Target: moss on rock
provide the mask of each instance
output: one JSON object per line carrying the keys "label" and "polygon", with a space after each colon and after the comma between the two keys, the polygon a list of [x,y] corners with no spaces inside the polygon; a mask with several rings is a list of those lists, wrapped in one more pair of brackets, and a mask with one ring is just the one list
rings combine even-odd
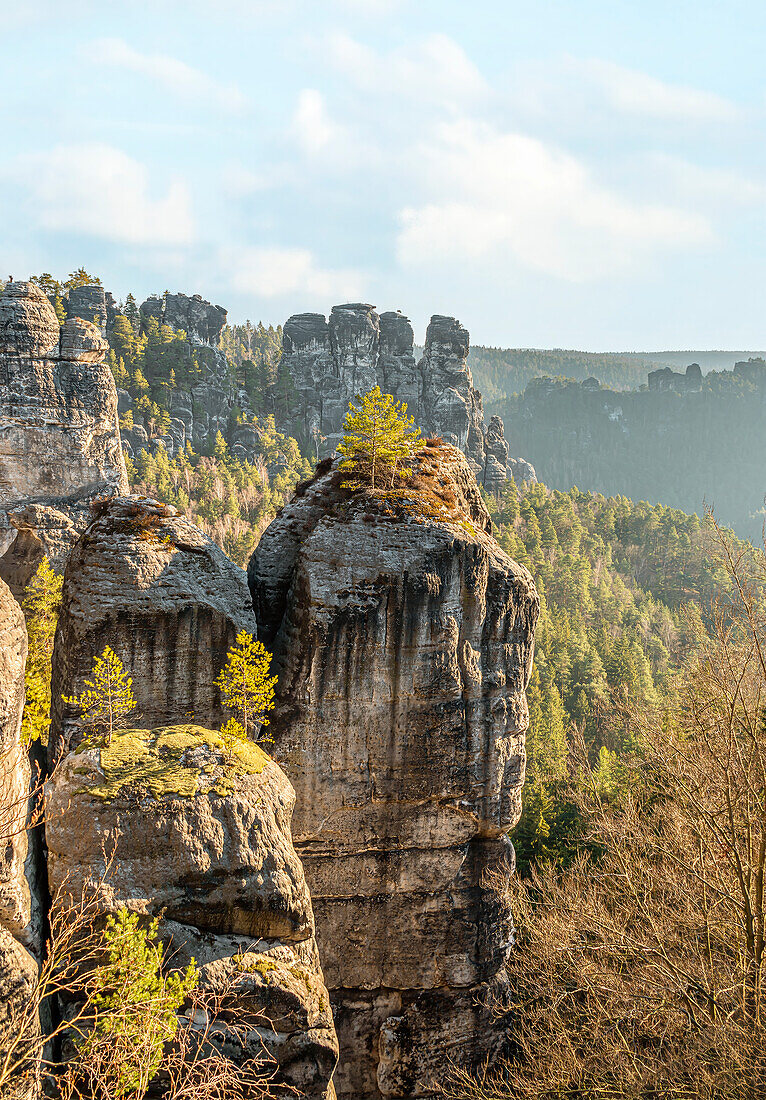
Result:
{"label": "moss on rock", "polygon": [[[191,724],[154,728],[153,730],[129,729],[115,732],[109,745],[100,749],[100,765],[104,775],[104,782],[90,789],[90,795],[105,801],[111,801],[127,788],[143,789],[156,798],[171,795],[193,798],[201,789],[200,779],[204,779],[203,789],[222,795],[234,789],[238,776],[260,774],[271,758],[257,745],[249,741],[237,742],[229,754],[220,733]],[[77,775],[88,769],[76,769]]]}

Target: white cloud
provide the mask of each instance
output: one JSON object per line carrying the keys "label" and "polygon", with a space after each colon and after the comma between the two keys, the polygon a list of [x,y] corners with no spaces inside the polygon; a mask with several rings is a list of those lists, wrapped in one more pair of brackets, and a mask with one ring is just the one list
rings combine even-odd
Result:
{"label": "white cloud", "polygon": [[248,100],[233,84],[223,83],[169,55],[141,53],[120,38],[101,38],[88,43],[84,48],[85,55],[90,61],[108,66],[121,68],[151,79],[173,94],[185,100],[193,100],[209,104],[220,110],[240,113],[248,107]]}
{"label": "white cloud", "polygon": [[523,266],[575,282],[597,279],[628,268],[649,254],[698,245],[712,238],[710,226],[702,216],[664,205],[629,201],[598,183],[581,161],[534,138],[465,120],[440,127],[436,143],[422,149],[425,201],[401,210],[397,252],[402,265],[409,266],[464,259],[501,261],[509,255]]}
{"label": "white cloud", "polygon": [[660,153],[650,153],[644,158],[646,167],[666,186],[670,187],[675,193],[695,202],[721,202],[729,204],[747,205],[766,201],[766,183],[751,178],[734,170],[703,166],[673,155]]}
{"label": "white cloud", "polygon": [[372,48],[345,34],[340,33],[330,36],[329,55],[335,69],[360,89],[378,95],[406,100],[409,105],[428,103],[451,109],[482,98],[487,94],[487,85],[480,72],[458,44],[445,34],[435,33],[408,43],[385,54],[376,53]]}
{"label": "white cloud", "polygon": [[361,295],[364,279],[360,272],[348,269],[328,269],[320,267],[313,253],[308,249],[284,247],[239,247],[221,250],[220,262],[233,290],[266,298],[275,298],[304,293],[309,301],[319,297],[337,300],[349,300]]}
{"label": "white cloud", "polygon": [[300,92],[292,123],[292,131],[304,153],[316,154],[332,143],[334,139],[340,135],[340,128],[333,123],[327,112],[324,98],[320,92],[314,89],[304,89]]}
{"label": "white cloud", "polygon": [[717,122],[731,121],[740,114],[733,103],[713,93],[693,87],[668,83],[642,72],[626,68],[610,61],[591,59],[573,62],[574,69],[600,89],[611,105],[619,111],[662,119],[698,122],[710,121]]}
{"label": "white cloud", "polygon": [[157,245],[189,244],[194,237],[190,194],[185,183],[178,179],[170,181],[164,194],[157,197],[151,196],[147,168],[120,150],[109,145],[93,144],[59,145],[48,152],[19,157],[9,174],[24,186],[31,215],[43,229],[64,232],[81,233],[107,240],[134,244]]}

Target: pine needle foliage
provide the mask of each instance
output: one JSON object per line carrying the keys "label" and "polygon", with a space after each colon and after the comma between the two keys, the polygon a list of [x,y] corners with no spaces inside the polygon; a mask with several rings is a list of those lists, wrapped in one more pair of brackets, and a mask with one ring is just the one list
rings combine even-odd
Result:
{"label": "pine needle foliage", "polygon": [[66,704],[77,708],[81,713],[81,720],[88,740],[95,738],[103,741],[106,746],[110,744],[114,730],[125,726],[125,719],[137,706],[132,690],[132,678],[127,675],[121,660],[108,645],[100,657],[96,656],[90,678],[85,680],[83,692],[79,696],[62,697]]}
{"label": "pine needle foliage", "polygon": [[[235,645],[228,651],[226,663],[215,682],[219,689],[223,706],[234,713],[235,721],[230,720],[224,728],[229,739],[240,736],[247,740],[252,733],[269,724],[267,715],[274,707],[274,690],[278,677],[269,675],[272,656],[261,642],[245,631],[240,631],[237,636]],[[242,730],[241,736],[237,730],[237,725]]]}
{"label": "pine needle foliage", "polygon": [[401,463],[410,458],[426,443],[420,436],[420,429],[415,427],[413,417],[407,415],[407,404],[396,401],[391,394],[383,394],[377,386],[361,398],[359,405],[350,404],[344,425],[344,439],[337,449],[344,458],[340,468],[354,472],[354,477],[346,483],[352,488],[370,488],[373,492],[385,484],[392,488],[397,470],[406,477],[409,472]]}
{"label": "pine needle foliage", "polygon": [[61,596],[63,578],[56,575],[50,565],[48,558],[44,557],[26,589],[22,601],[26,622],[29,643],[25,674],[25,703],[22,726],[22,736],[26,745],[37,739],[46,739],[50,720],[51,696],[51,667],[53,644]]}
{"label": "pine needle foliage", "polygon": [[193,959],[184,972],[163,973],[163,946],[158,940],[158,923],[155,918],[143,929],[138,914],[122,909],[108,919],[105,931],[107,961],[95,971],[92,1001],[94,1012],[93,1026],[79,1045],[77,1062],[92,1079],[95,1095],[117,1099],[142,1097],[161,1066],[165,1047],[175,1036],[178,1026],[177,1011],[198,983],[199,972]]}

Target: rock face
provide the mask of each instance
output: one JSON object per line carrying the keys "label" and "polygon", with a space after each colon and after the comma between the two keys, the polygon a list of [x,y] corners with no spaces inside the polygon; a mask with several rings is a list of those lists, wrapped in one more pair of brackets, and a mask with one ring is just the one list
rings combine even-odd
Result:
{"label": "rock face", "polygon": [[43,293],[31,283],[10,283],[0,298],[0,555],[0,575],[17,595],[45,552],[59,565],[87,518],[87,503],[96,497],[127,491],[127,478],[118,429],[116,389],[106,358],[107,345],[95,326],[73,315],[60,328],[54,310]]}
{"label": "rock face", "polygon": [[279,701],[270,726],[275,750],[298,794],[293,834],[314,900],[321,957],[334,1008],[342,1053],[335,1086],[344,1097],[411,1097],[432,1094],[453,1063],[469,1065],[494,1054],[499,1041],[484,1005],[497,989],[514,931],[501,886],[513,868],[513,850],[505,832],[519,820],[528,714],[525,693],[531,665],[538,600],[530,575],[506,556],[489,533],[491,524],[466,459],[453,446],[427,447],[421,453],[412,491],[424,473],[433,491],[431,499],[453,502],[449,519],[438,506],[425,516],[390,514],[361,498],[347,499],[328,461],[265,532],[249,566],[249,579],[262,641],[274,651]]}
{"label": "rock face", "polygon": [[88,284],[70,290],[67,294],[63,303],[68,318],[80,318],[97,326],[102,335],[105,334],[109,318],[108,297],[113,302],[112,296],[107,294],[102,286],[95,284]]}
{"label": "rock face", "polygon": [[[177,456],[189,441],[196,451],[207,451],[219,430],[226,437],[239,396],[233,383],[226,355],[220,346],[221,333],[226,322],[227,310],[202,299],[200,295],[168,294],[163,297],[151,296],[139,308],[143,329],[152,317],[160,324],[185,333],[188,341],[186,353],[189,360],[194,360],[194,375],[200,379],[187,389],[175,388],[170,395],[170,426],[163,436],[148,437],[145,426],[137,422],[134,428],[124,433],[124,442],[127,453],[134,457],[143,448],[151,451],[161,444],[171,456]],[[121,391],[121,413],[133,406],[127,391]]]}
{"label": "rock face", "polygon": [[0,579],[0,1058],[7,1050],[8,1037],[18,1030],[16,1023],[24,1007],[31,1000],[37,975],[37,963],[32,952],[39,950],[39,930],[33,917],[33,903],[29,880],[30,851],[26,828],[30,787],[30,768],[28,754],[20,739],[21,722],[24,700],[24,668],[27,650],[27,636],[22,612],[7,586]]}
{"label": "rock face", "polygon": [[[337,1060],[337,1042],[317,950],[310,896],[289,830],[295,795],[282,770],[252,743],[241,746],[229,760],[219,735],[193,725],[120,732],[108,749],[90,749],[66,756],[47,786],[50,811],[47,831],[51,893],[65,881],[78,894],[81,886],[97,887],[104,912],[124,906],[138,913],[161,917],[160,934],[172,948],[175,966],[184,967],[193,955],[201,969],[200,984],[207,993],[226,995],[247,1035],[245,1057],[261,1057],[264,1048],[277,1072],[276,1082],[288,1085],[311,1100],[335,1097],[330,1080]],[[105,851],[114,858],[104,881]]]}
{"label": "rock face", "polygon": [[79,722],[60,697],[79,694],[95,659],[108,644],[117,653],[132,676],[140,724],[161,725],[192,719],[207,726],[217,726],[224,718],[214,681],[225,662],[226,654],[241,629],[255,634],[256,627],[244,572],[232,563],[214,543],[173,508],[140,498],[116,498],[102,503],[97,516],[75,545],[67,565],[53,658],[53,707],[50,751],[54,760],[79,740]]}
{"label": "rock face", "polygon": [[191,343],[197,345],[217,346],[227,317],[227,310],[220,306],[209,303],[198,294],[191,296],[180,294],[168,294],[164,297],[150,296],[139,308],[142,317],[152,316],[161,324],[166,324],[176,331],[181,330],[185,331]]}
{"label": "rock face", "polygon": [[373,306],[360,302],[333,307],[328,323],[323,315],[311,313],[293,315],[283,329],[283,357],[287,362],[298,396],[294,431],[307,440],[312,440],[318,455],[331,453],[341,438],[343,422],[350,401],[377,385],[408,404],[408,411],[425,435],[436,435],[463,451],[479,481],[492,490],[513,473],[507,466],[508,450],[500,417],[494,417],[485,432],[481,395],[474,387],[468,362],[469,334],[456,318],[434,315],[428,327],[423,357],[417,363],[413,353],[413,329],[408,319],[399,312],[385,312],[379,316]]}

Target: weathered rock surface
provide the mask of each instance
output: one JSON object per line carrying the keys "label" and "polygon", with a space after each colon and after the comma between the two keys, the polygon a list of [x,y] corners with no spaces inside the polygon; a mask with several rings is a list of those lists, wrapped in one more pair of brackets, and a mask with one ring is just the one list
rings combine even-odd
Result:
{"label": "weathered rock surface", "polygon": [[496,985],[512,942],[512,921],[498,884],[512,871],[513,851],[505,833],[519,820],[527,713],[525,690],[530,672],[538,602],[531,576],[500,550],[467,460],[452,446],[421,451],[413,493],[426,477],[422,505],[434,518],[387,511],[361,498],[347,499],[329,462],[267,529],[250,563],[249,578],[262,640],[274,651],[279,701],[270,725],[275,751],[298,793],[293,833],[314,901],[321,955],[342,1048],[336,1086],[343,1097],[420,1096],[432,1093],[453,1062],[467,1064],[492,1055],[499,1041],[484,1005]]}
{"label": "weathered rock surface", "polygon": [[192,344],[199,345],[217,346],[227,317],[227,310],[221,306],[212,304],[206,301],[198,294],[190,296],[180,293],[161,296],[150,296],[139,308],[142,317],[152,316],[161,324],[167,324],[176,331],[183,330]]}
{"label": "weathered rock surface", "polygon": [[475,388],[468,363],[469,333],[455,318],[435,315],[428,326],[423,358],[415,362],[412,325],[399,311],[379,314],[370,304],[352,303],[333,307],[328,323],[323,315],[312,313],[293,315],[283,329],[283,353],[297,391],[297,411],[294,430],[306,440],[312,440],[318,454],[330,454],[340,440],[349,401],[377,386],[405,402],[416,423],[426,435],[438,436],[462,450],[481,484],[492,490],[513,473],[508,465],[508,449],[500,417],[493,417],[485,432],[481,395]]}
{"label": "weathered rock surface", "polygon": [[109,319],[109,314],[107,294],[102,286],[94,283],[70,289],[63,302],[67,317],[76,317],[92,323],[98,327],[102,335],[106,333],[107,323]]}
{"label": "weathered rock surface", "polygon": [[29,945],[31,941],[31,911],[29,886],[25,873],[28,844],[25,828],[28,812],[27,801],[30,789],[30,765],[27,751],[21,742],[21,722],[24,703],[24,673],[27,651],[27,634],[22,612],[7,586],[0,579],[0,921],[0,925]]}
{"label": "weathered rock surface", "polygon": [[255,633],[256,628],[245,574],[205,535],[173,508],[138,497],[118,497],[104,502],[70,554],[66,570],[53,657],[53,709],[50,751],[54,759],[77,743],[81,732],[75,713],[60,698],[79,694],[95,659],[108,644],[117,653],[132,676],[141,724],[164,725],[192,719],[206,726],[218,726],[224,719],[215,682],[239,630]]}
{"label": "weathered rock surface", "polygon": [[30,283],[10,283],[0,297],[0,559],[0,575],[18,596],[45,552],[59,566],[87,519],[87,503],[96,497],[127,491],[127,477],[119,439],[116,390],[105,356],[108,346],[95,326],[73,315],[60,328],[52,306],[39,288]]}
{"label": "weathered rock surface", "polygon": [[310,896],[289,830],[295,795],[283,771],[251,742],[239,747],[229,760],[219,735],[198,727],[187,726],[120,732],[108,748],[83,750],[66,756],[49,782],[48,866],[51,892],[65,882],[76,891],[97,887],[103,910],[114,912],[120,905],[149,916],[161,916],[161,934],[174,953],[174,966],[185,966],[193,955],[201,970],[200,984],[208,991],[223,994],[235,1005],[238,1025],[247,1031],[246,1056],[259,1058],[265,1050],[278,1068],[277,1081],[291,1086],[312,1100],[335,1096],[330,1081],[337,1058],[337,1042],[317,950]]}
{"label": "weathered rock surface", "polygon": [[37,963],[31,951],[39,950],[39,930],[35,924],[29,878],[28,803],[30,792],[30,769],[28,752],[21,742],[20,734],[24,697],[24,671],[27,649],[27,636],[22,612],[7,586],[0,579],[0,1057],[6,1052],[10,1034],[17,1032],[20,1015],[32,997],[37,975]]}

